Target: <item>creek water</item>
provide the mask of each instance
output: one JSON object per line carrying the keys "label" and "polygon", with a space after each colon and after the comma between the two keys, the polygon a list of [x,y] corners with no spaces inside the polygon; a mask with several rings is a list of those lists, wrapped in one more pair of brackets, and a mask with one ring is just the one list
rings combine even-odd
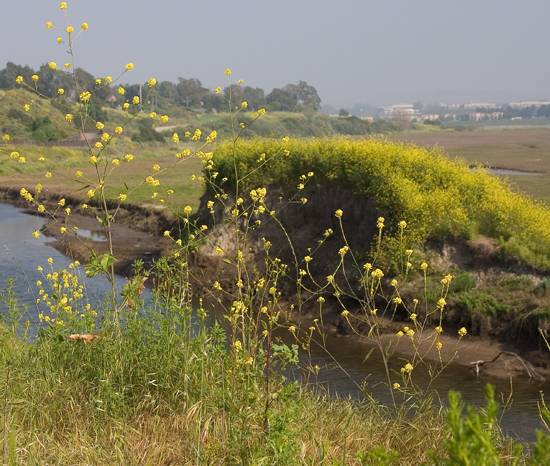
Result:
{"label": "creek water", "polygon": [[[49,257],[54,259],[56,268],[62,268],[71,263],[69,259],[52,247],[49,239],[43,237],[37,240],[31,236],[31,232],[42,227],[46,220],[11,205],[0,203],[0,289],[4,288],[8,280],[14,279],[14,289],[20,302],[27,307],[25,319],[29,321],[32,329],[36,330],[40,324],[37,318],[39,310],[35,302],[36,294],[36,280],[41,278],[37,265],[45,266]],[[541,426],[538,411],[538,403],[542,392],[550,393],[550,385],[538,383],[523,379],[514,380],[513,385],[507,380],[476,377],[468,369],[452,365],[430,385],[435,397],[446,401],[448,391],[452,389],[460,391],[465,401],[478,405],[484,404],[485,383],[492,383],[503,400],[513,391],[512,403],[502,414],[502,427],[507,434],[529,441],[533,439],[535,430]],[[328,336],[325,348],[313,347],[309,356],[311,364],[318,364],[322,370],[314,380],[309,381],[333,396],[361,399],[363,395],[361,386],[366,386],[368,393],[381,402],[388,404],[391,400],[385,381],[385,371],[382,362],[373,356],[365,360],[367,351],[352,340],[342,337]],[[111,285],[100,277],[86,280],[87,299],[93,303],[104,301]],[[397,357],[391,364],[392,368],[398,370],[404,362]],[[421,386],[428,384],[427,376],[423,381],[421,373],[418,381]],[[6,309],[0,302],[0,313],[5,313]],[[125,279],[119,278],[121,286]]]}

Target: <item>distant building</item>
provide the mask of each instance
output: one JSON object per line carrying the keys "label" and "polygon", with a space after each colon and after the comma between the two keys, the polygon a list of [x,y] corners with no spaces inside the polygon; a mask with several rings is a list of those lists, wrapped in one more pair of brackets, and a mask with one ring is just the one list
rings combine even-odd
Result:
{"label": "distant building", "polygon": [[495,109],[499,107],[499,105],[495,103],[481,102],[471,102],[473,103],[468,103],[464,104],[464,109],[472,110],[479,109]]}
{"label": "distant building", "polygon": [[515,108],[520,108],[539,107],[546,106],[550,105],[550,101],[521,101],[517,102],[513,102],[509,104],[510,107]]}
{"label": "distant building", "polygon": [[393,120],[402,121],[411,121],[415,119],[417,115],[417,111],[412,104],[400,104],[396,105],[393,105],[385,109],[385,116]]}

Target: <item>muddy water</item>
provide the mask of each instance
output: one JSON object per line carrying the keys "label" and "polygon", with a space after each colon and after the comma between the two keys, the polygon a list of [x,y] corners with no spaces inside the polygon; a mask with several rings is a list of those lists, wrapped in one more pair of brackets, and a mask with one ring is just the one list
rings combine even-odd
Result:
{"label": "muddy water", "polygon": [[[70,260],[54,249],[44,237],[38,240],[32,238],[31,232],[43,226],[44,219],[28,214],[16,207],[0,203],[0,288],[10,279],[15,279],[15,290],[19,298],[27,307],[26,317],[36,329],[39,324],[36,317],[39,310],[35,303],[36,290],[35,283],[40,276],[36,269],[37,265],[44,265],[50,256],[54,259],[57,267],[61,268],[69,264]],[[347,338],[328,337],[327,348],[331,355],[319,347],[312,349],[311,362],[322,367],[319,376],[310,382],[332,395],[361,399],[363,386],[374,397],[384,403],[391,401],[385,383],[385,372],[382,362],[373,356],[365,360],[366,350]],[[451,367],[433,383],[434,396],[446,399],[449,389],[459,390],[466,401],[477,404],[483,403],[485,383],[489,382],[495,385],[501,397],[506,398],[513,389],[513,403],[502,415],[502,427],[509,434],[527,440],[533,440],[535,429],[541,426],[537,407],[541,390],[550,393],[550,386],[524,380],[516,380],[511,387],[510,381],[481,378],[477,378],[465,368]],[[87,281],[87,299],[94,304],[105,299],[110,286],[106,280],[95,278]],[[392,369],[398,371],[403,362],[397,358],[392,363]],[[427,385],[427,378],[420,376],[420,384]],[[6,311],[0,303],[0,312]],[[339,367],[334,363],[333,358],[337,360]]]}

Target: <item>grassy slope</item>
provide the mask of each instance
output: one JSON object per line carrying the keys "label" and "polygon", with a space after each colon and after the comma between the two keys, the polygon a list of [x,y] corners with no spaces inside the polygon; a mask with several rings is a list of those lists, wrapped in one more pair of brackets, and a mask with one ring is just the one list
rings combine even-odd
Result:
{"label": "grassy slope", "polygon": [[[59,131],[60,135],[67,137],[77,135],[76,130],[68,125],[61,111],[54,107],[49,100],[42,99],[28,91],[20,89],[15,90],[0,90],[0,134],[6,133],[10,134],[13,138],[29,140],[31,136],[29,125],[33,118],[49,117],[54,127]],[[31,104],[31,111],[27,113],[22,109],[25,104]]]}
{"label": "grassy slope", "polygon": [[[261,357],[253,365],[245,365],[225,350],[224,343],[209,333],[200,333],[192,340],[172,329],[172,317],[164,316],[157,327],[144,317],[125,330],[120,338],[113,338],[108,332],[93,343],[70,342],[55,333],[45,334],[33,345],[23,345],[0,325],[0,455],[6,464],[305,464],[402,464],[441,463],[451,451],[447,446],[450,429],[441,413],[424,403],[396,412],[369,401],[363,403],[321,398],[292,384],[286,384],[278,377],[271,382],[276,393],[269,410],[269,430],[263,423],[265,405]],[[461,438],[456,438],[469,461],[485,459],[489,453],[510,459],[512,441],[502,439],[495,419],[490,430],[476,435],[466,426],[461,426]]]}

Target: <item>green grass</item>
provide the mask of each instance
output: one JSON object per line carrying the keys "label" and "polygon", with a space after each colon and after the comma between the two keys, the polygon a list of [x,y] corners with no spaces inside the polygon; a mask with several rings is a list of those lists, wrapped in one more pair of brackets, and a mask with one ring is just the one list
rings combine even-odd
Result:
{"label": "green grass", "polygon": [[[100,337],[91,343],[67,340],[72,327],[44,329],[33,344],[22,343],[14,334],[19,328],[10,320],[0,326],[0,454],[6,464],[272,464],[284,465],[343,464],[349,465],[380,464],[469,464],[484,465],[507,464],[514,458],[517,464],[527,464],[528,458],[517,444],[501,435],[497,424],[494,398],[490,397],[487,411],[470,409],[464,418],[463,407],[455,394],[448,419],[427,400],[420,397],[396,410],[383,407],[372,401],[354,402],[323,397],[285,380],[279,368],[271,373],[269,395],[265,391],[264,354],[256,354],[251,363],[245,363],[247,354],[229,350],[231,339],[220,326],[206,327],[199,313],[193,317],[191,309],[174,306],[162,301],[168,308],[138,307],[125,313],[120,333],[110,326],[110,313],[101,326],[87,329]],[[546,458],[548,437],[541,434],[533,461]],[[0,298],[10,304],[11,316],[15,315],[17,304],[8,290]],[[275,360],[285,368],[285,353],[293,352],[289,347]],[[196,332],[187,331],[193,318]]]}
{"label": "green grass", "polygon": [[[193,178],[193,174],[200,176],[202,165],[198,159],[190,158],[179,164],[176,169],[168,169],[162,176],[162,186],[158,189],[159,195],[153,200],[152,195],[155,190],[143,183],[145,177],[151,174],[153,164],[159,164],[162,168],[172,167],[176,160],[175,156],[176,150],[167,144],[134,144],[126,138],[112,145],[112,157],[131,153],[136,156],[132,163],[124,163],[113,173],[107,188],[108,195],[115,199],[120,192],[125,191],[125,184],[132,188],[136,187],[127,202],[161,208],[178,209],[187,204],[198,207],[200,197],[204,190],[203,183]],[[53,195],[64,193],[85,199],[86,184],[76,180],[75,173],[78,169],[85,173],[84,179],[93,180],[95,175],[94,169],[88,162],[88,155],[84,149],[58,147],[24,146],[6,146],[3,157],[8,158],[9,151],[14,150],[27,157],[28,163],[20,164],[15,161],[7,160],[0,168],[0,185],[16,188],[25,187],[30,188],[39,182],[43,184],[46,191]],[[46,171],[54,173],[52,178],[45,178]],[[170,196],[166,195],[168,189],[174,189],[174,195]],[[46,160],[42,162],[38,160],[40,156],[44,156]],[[166,203],[159,202],[162,197]]]}

